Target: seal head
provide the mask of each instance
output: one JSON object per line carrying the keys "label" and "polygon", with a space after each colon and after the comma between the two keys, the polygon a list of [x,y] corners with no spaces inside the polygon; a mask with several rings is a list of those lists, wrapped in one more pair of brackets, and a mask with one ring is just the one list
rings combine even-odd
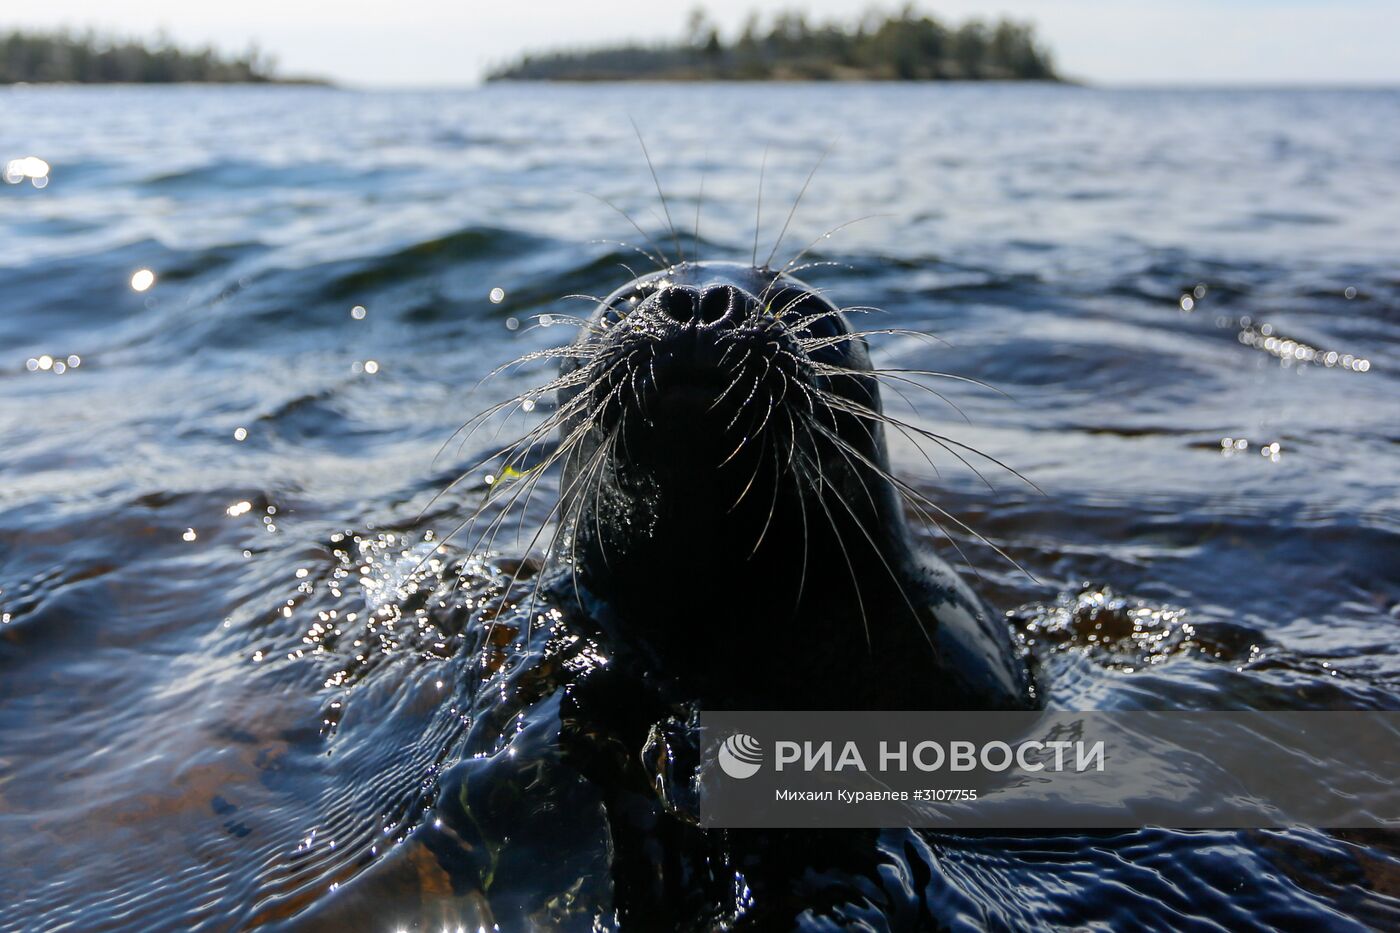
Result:
{"label": "seal head", "polygon": [[1006,633],[949,567],[913,547],[900,499],[908,489],[890,474],[878,384],[864,338],[820,292],[788,274],[729,263],[687,263],[631,281],[599,304],[562,367],[563,514],[572,525],[574,576],[588,609],[618,651],[631,652],[691,694],[736,708],[841,707],[1008,709],[1034,705],[1029,676]]}

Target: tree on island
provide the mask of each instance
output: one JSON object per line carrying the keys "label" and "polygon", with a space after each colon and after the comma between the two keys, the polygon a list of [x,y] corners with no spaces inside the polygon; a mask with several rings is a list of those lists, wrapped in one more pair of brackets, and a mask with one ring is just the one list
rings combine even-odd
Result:
{"label": "tree on island", "polygon": [[225,55],[209,47],[191,50],[180,49],[163,33],[152,43],[100,35],[91,31],[77,33],[66,30],[52,33],[12,32],[0,35],[0,84],[65,82],[82,83],[174,83],[183,82],[268,83],[282,80],[275,76],[275,61],[254,46],[242,55]]}
{"label": "tree on island", "polygon": [[692,10],[680,41],[649,45],[630,43],[598,48],[530,54],[488,75],[489,80],[1057,80],[1050,54],[1038,41],[1031,25],[1006,19],[990,23],[975,18],[952,26],[907,4],[896,13],[870,12],[850,26],[832,22],[813,26],[801,11],[782,11],[773,16],[765,33],[759,15],[751,12],[737,38],[726,44],[703,7]]}

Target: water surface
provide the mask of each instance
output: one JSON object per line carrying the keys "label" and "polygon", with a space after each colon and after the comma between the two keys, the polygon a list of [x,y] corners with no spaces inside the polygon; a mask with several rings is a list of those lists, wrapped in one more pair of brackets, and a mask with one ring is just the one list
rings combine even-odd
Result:
{"label": "water surface", "polygon": [[[459,541],[422,563],[486,490],[488,464],[431,505],[436,492],[493,447],[489,433],[447,443],[470,414],[548,377],[528,368],[473,387],[504,360],[571,338],[536,315],[581,311],[649,262],[638,250],[675,250],[627,117],[639,121],[667,189],[681,249],[710,258],[766,257],[814,160],[831,147],[776,255],[780,262],[817,240],[806,277],[846,304],[879,306],[889,326],[935,333],[952,345],[889,337],[874,348],[885,365],[966,373],[1010,394],[939,385],[968,419],[923,392],[885,399],[890,411],[984,449],[1043,488],[892,441],[896,470],[1023,564],[1024,575],[958,528],[928,544],[964,569],[1033,649],[1051,703],[1061,708],[1400,709],[1400,381],[1400,93],[1388,91],[1140,91],[1021,86],[506,87],[443,93],[359,93],[307,88],[23,88],[0,90],[0,161],[36,155],[52,165],[47,184],[0,187],[0,929],[228,929],[275,923],[378,930],[459,922],[589,929],[614,923],[598,794],[557,761],[558,685],[527,662],[477,690],[482,633],[530,542],[505,533],[486,556]],[[1400,847],[1390,835],[1279,832],[1148,832],[1038,837],[884,834],[885,892],[831,908],[847,918],[1025,929],[1060,925],[1383,928],[1400,925]],[[467,787],[520,787],[519,760],[546,776],[554,815],[484,800],[472,839],[445,815]],[[548,478],[525,527],[546,520],[555,487]],[[767,160],[760,232],[753,237],[760,164]],[[599,197],[634,215],[652,244]],[[696,586],[722,602],[721,575]]]}

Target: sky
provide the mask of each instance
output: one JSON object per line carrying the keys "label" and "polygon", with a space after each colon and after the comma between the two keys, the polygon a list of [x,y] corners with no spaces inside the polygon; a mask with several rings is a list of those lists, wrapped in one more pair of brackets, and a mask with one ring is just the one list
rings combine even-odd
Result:
{"label": "sky", "polygon": [[[254,42],[277,58],[284,73],[323,76],[344,84],[368,86],[455,86],[475,83],[487,68],[510,60],[523,51],[628,39],[661,40],[679,36],[693,3],[658,0],[397,0],[241,0],[237,4],[204,0],[7,0],[0,15],[0,30],[15,27],[96,27],[126,35],[151,36],[162,29],[183,44],[211,44],[231,52]],[[1101,84],[1400,84],[1400,1],[1387,0],[931,0],[918,5],[948,20],[1006,15],[1034,23],[1066,75]],[[806,0],[802,2],[711,0],[703,4],[726,35],[736,32],[748,12],[801,7],[815,20],[852,20],[872,4],[869,0]],[[896,1],[873,5],[894,8]]]}

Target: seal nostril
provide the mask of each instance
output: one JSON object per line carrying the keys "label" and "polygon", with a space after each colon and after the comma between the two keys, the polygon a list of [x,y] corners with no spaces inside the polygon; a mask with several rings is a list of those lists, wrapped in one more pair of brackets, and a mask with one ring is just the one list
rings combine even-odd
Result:
{"label": "seal nostril", "polygon": [[658,291],[653,300],[655,307],[663,313],[682,324],[689,324],[697,318],[697,307],[700,301],[700,295],[695,289],[684,286],[669,286]]}
{"label": "seal nostril", "polygon": [[753,298],[741,289],[727,285],[717,285],[706,289],[700,297],[699,306],[699,316],[702,324],[713,324],[727,319],[730,326],[737,325],[749,312],[752,305],[756,303]]}
{"label": "seal nostril", "polygon": [[648,302],[649,308],[682,324],[722,329],[736,327],[752,313],[758,302],[753,296],[743,289],[728,285],[711,285],[702,289],[687,285],[669,285],[655,292]]}

